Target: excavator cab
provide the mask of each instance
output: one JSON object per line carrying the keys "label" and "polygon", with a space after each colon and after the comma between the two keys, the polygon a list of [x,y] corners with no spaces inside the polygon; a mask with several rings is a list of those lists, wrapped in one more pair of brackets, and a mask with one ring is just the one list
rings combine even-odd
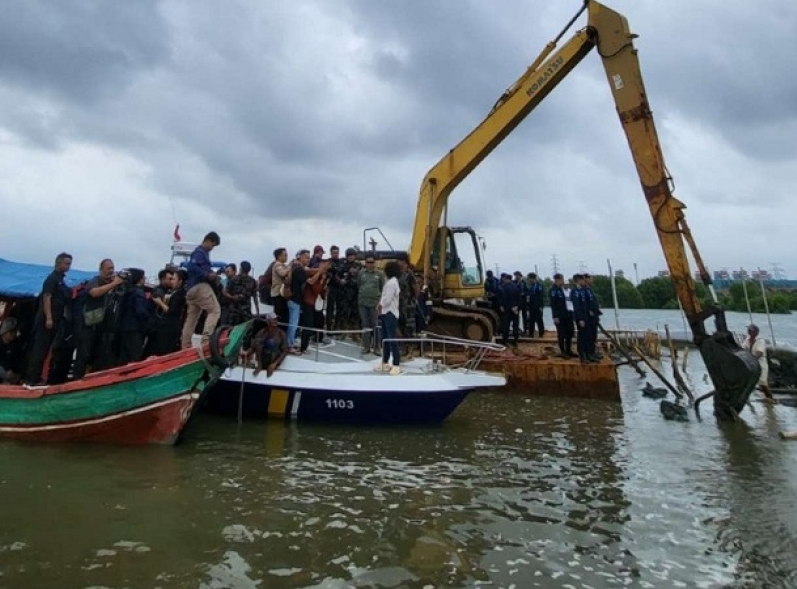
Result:
{"label": "excavator cab", "polygon": [[[473,300],[484,296],[484,272],[478,237],[472,227],[447,227],[443,226],[438,228],[437,234],[431,254],[431,266],[437,269],[438,282],[433,291],[441,299],[452,299]],[[438,284],[442,277],[442,285]]]}

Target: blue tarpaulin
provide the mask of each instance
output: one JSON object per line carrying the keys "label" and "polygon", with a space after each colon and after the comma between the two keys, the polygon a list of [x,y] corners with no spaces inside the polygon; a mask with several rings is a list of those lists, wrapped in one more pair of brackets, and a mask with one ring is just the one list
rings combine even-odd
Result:
{"label": "blue tarpaulin", "polygon": [[[39,296],[44,280],[53,270],[53,266],[13,262],[0,258],[0,298],[25,298]],[[67,286],[73,287],[96,276],[98,273],[71,269],[67,274],[65,280]]]}

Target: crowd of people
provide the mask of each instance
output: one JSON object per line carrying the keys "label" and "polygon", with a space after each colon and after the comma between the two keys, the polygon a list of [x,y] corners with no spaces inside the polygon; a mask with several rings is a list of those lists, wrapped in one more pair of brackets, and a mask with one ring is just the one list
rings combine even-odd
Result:
{"label": "crowd of people", "polygon": [[[570,284],[566,284],[562,274],[557,273],[548,292],[548,299],[551,307],[552,319],[556,329],[560,355],[565,358],[579,358],[582,363],[597,363],[603,357],[596,349],[599,321],[601,313],[599,302],[592,288],[592,277],[588,274],[575,274]],[[530,337],[543,337],[545,333],[543,313],[545,298],[545,289],[535,273],[529,273],[524,277],[522,272],[504,273],[498,278],[488,269],[485,282],[485,295],[491,307],[499,313],[501,321],[500,331],[502,345],[508,345],[511,332],[512,342],[516,347],[521,332]],[[573,335],[577,333],[575,353],[572,348]]]}
{"label": "crowd of people", "polygon": [[24,318],[24,304],[2,322],[0,345],[0,382],[38,386],[80,379],[90,372],[111,368],[148,357],[166,354],[195,345],[195,335],[207,339],[218,325],[238,325],[260,314],[260,304],[273,306],[274,312],[264,315],[266,322],[244,354],[255,358],[257,367],[271,373],[285,354],[306,354],[311,341],[324,342],[330,331],[359,340],[362,354],[384,355],[377,369],[398,374],[399,349],[391,343],[383,353],[381,339],[412,336],[423,317],[418,301],[422,294],[405,259],[386,264],[383,270],[376,269],[375,258],[367,254],[361,262],[355,249],[347,249],[343,258],[337,246],[331,246],[328,258],[322,245],[315,246],[312,252],[302,248],[290,261],[285,247],[273,251],[274,260],[259,279],[253,278],[248,260],[216,270],[210,260],[211,251],[220,244],[219,234],[210,231],[192,253],[184,269],[169,265],[159,272],[157,286],[145,286],[145,271],[134,267],[118,273],[112,259],[101,260],[97,276],[73,290],[64,283],[72,263],[72,255],[63,252],[56,257],[53,270],[44,281],[35,308],[29,309],[29,321]]}
{"label": "crowd of people", "polygon": [[[409,338],[425,328],[428,308],[425,304],[426,290],[420,287],[404,256],[377,269],[375,255],[348,248],[342,257],[339,247],[331,246],[328,258],[323,246],[299,250],[291,260],[285,247],[273,250],[273,261],[257,280],[251,274],[252,268],[248,260],[214,269],[209,254],[221,242],[217,233],[210,231],[192,253],[184,269],[168,265],[158,273],[156,286],[145,286],[145,271],[134,267],[118,273],[111,258],[100,261],[97,276],[73,290],[66,286],[65,278],[71,267],[72,255],[59,253],[34,307],[19,305],[0,324],[0,383],[22,383],[37,386],[81,379],[88,373],[191,347],[195,337],[208,338],[218,324],[237,325],[260,315],[260,304],[274,307],[242,355],[255,358],[256,370],[271,374],[287,354],[303,355],[312,341],[323,344],[330,332],[359,342],[362,354],[382,356],[375,369],[398,375],[401,352],[395,338]],[[601,311],[589,274],[575,274],[569,283],[558,273],[546,292],[562,358],[579,358],[583,364],[601,361],[596,346]],[[502,344],[517,343],[521,332],[530,337],[545,335],[544,311],[546,288],[534,273],[504,273],[497,277],[487,270],[485,284],[485,299],[500,316],[500,336]],[[751,325],[743,346],[758,358],[762,366],[761,388],[768,397],[765,343],[757,338],[758,328]]]}

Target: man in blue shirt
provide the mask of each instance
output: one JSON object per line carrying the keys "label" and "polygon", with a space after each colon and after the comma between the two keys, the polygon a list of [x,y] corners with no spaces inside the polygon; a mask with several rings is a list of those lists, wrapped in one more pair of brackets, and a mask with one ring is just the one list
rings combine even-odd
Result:
{"label": "man in blue shirt", "polygon": [[182,332],[181,344],[183,349],[190,348],[192,344],[191,339],[202,312],[206,312],[207,316],[204,324],[203,337],[206,337],[213,333],[220,316],[220,306],[212,286],[219,278],[212,268],[209,253],[212,249],[220,244],[220,236],[215,232],[210,232],[204,238],[201,244],[193,252],[187,266],[188,276],[186,300],[187,310],[186,318]]}

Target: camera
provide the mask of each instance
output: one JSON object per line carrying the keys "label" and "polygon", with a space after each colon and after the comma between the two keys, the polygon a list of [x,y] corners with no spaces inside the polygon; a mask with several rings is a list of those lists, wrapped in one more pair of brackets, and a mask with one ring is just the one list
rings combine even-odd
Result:
{"label": "camera", "polygon": [[119,272],[118,271],[117,276],[120,278],[125,281],[129,281],[130,277],[130,272],[127,270],[123,270]]}

